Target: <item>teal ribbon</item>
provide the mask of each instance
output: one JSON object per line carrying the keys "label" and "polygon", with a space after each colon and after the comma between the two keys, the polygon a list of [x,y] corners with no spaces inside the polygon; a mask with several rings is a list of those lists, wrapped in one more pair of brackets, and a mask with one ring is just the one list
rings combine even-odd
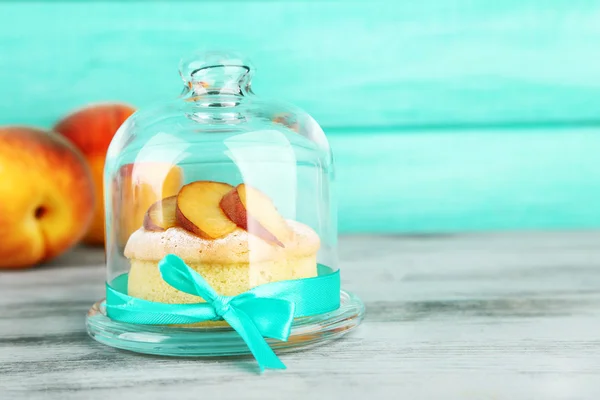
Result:
{"label": "teal ribbon", "polygon": [[195,271],[176,255],[168,254],[159,263],[159,269],[163,280],[176,289],[189,294],[202,297],[206,302],[190,304],[169,304],[149,301],[129,296],[125,287],[114,287],[107,284],[106,310],[109,318],[126,323],[160,325],[188,324],[212,320],[225,320],[243,339],[258,362],[261,372],[265,369],[285,369],[285,366],[265,341],[265,337],[286,341],[290,334],[293,318],[315,315],[336,310],[340,305],[340,282],[339,271],[331,272],[317,277],[269,283],[254,288],[236,296],[221,296]]}

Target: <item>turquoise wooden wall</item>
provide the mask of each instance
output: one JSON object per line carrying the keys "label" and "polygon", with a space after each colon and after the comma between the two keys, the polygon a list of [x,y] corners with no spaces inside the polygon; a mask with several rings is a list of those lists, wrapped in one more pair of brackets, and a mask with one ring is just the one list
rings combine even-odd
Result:
{"label": "turquoise wooden wall", "polygon": [[0,124],[30,124],[48,127],[59,117],[84,103],[107,100],[127,101],[140,107],[178,95],[181,86],[176,68],[179,57],[197,48],[233,48],[248,54],[258,68],[253,87],[259,95],[286,99],[312,113],[329,135],[339,165],[340,227],[344,232],[418,232],[517,229],[567,229],[600,227],[600,23],[600,1],[584,0],[491,0],[353,1],[178,1],[102,2],[98,1],[0,2]]}

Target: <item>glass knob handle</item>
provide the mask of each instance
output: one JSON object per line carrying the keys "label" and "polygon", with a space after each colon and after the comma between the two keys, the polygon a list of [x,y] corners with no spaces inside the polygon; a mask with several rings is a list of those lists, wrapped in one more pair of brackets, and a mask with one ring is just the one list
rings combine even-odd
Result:
{"label": "glass knob handle", "polygon": [[235,52],[208,51],[194,53],[180,60],[179,71],[187,89],[195,95],[214,94],[245,95],[251,92],[251,80],[254,70],[253,66],[248,59]]}

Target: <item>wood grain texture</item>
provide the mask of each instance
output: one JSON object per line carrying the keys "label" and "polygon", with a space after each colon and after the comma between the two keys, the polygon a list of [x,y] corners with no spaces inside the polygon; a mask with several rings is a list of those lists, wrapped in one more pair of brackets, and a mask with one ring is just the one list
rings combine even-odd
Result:
{"label": "wood grain texture", "polygon": [[33,271],[0,274],[0,399],[91,399],[126,398],[131,399],[168,398],[271,399],[337,398],[518,400],[523,399],[597,399],[600,395],[600,265],[599,232],[463,235],[389,236],[358,236],[341,238],[342,286],[359,294],[368,306],[364,324],[351,335],[328,346],[282,356],[289,370],[257,376],[252,371],[253,360],[247,358],[186,360],[138,355],[105,347],[86,337],[83,317],[91,304],[103,295],[103,253],[79,248],[48,266]]}
{"label": "wood grain texture", "polygon": [[[593,0],[556,0],[549,4],[543,0],[373,1],[294,1],[200,1],[104,1],[0,2],[0,124],[32,124],[49,128],[63,115],[87,102],[120,100],[142,107],[177,96],[182,86],[176,70],[179,57],[197,48],[233,48],[249,54],[259,69],[253,87],[259,95],[292,101],[313,114],[329,134],[339,165],[340,228],[342,232],[418,232],[529,229],[599,228],[600,164],[595,161],[600,150],[597,128],[600,105],[600,2]],[[551,126],[563,124],[563,128],[514,129],[522,124]],[[414,129],[434,125],[448,130]]]}
{"label": "wood grain texture", "polygon": [[249,54],[259,69],[253,88],[263,96],[283,98],[304,108],[326,127],[528,123],[578,121],[598,121],[600,69],[600,4],[594,0],[537,0],[379,1],[291,1],[177,1],[102,2],[98,1],[0,2],[0,88],[0,123],[23,123],[50,126],[63,114],[90,101],[111,100],[128,101],[140,107],[176,96],[181,90],[176,68],[180,57],[197,48],[233,48]]}
{"label": "wood grain texture", "polygon": [[357,131],[354,135],[335,134],[329,135],[337,165],[337,184],[340,231],[345,232],[443,232],[526,229],[555,229],[600,228],[600,173],[600,132],[599,128],[563,129],[546,129],[513,129],[431,130],[379,132]]}

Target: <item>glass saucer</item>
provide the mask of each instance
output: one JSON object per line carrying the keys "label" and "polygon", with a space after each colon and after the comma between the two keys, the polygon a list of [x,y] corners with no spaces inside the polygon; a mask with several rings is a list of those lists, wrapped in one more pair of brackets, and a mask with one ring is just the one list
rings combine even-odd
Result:
{"label": "glass saucer", "polygon": [[[197,357],[230,356],[251,354],[248,347],[239,335],[229,327],[179,327],[132,324],[115,321],[108,318],[102,300],[94,304],[87,315],[86,325],[89,335],[99,342],[113,347],[140,353],[168,356]],[[341,307],[335,311],[315,316],[298,318],[293,323],[291,333],[287,342],[270,339],[266,339],[267,343],[279,353],[299,350],[316,346],[341,337],[359,325],[364,317],[365,308],[361,300],[352,293],[342,290],[340,293]]]}

